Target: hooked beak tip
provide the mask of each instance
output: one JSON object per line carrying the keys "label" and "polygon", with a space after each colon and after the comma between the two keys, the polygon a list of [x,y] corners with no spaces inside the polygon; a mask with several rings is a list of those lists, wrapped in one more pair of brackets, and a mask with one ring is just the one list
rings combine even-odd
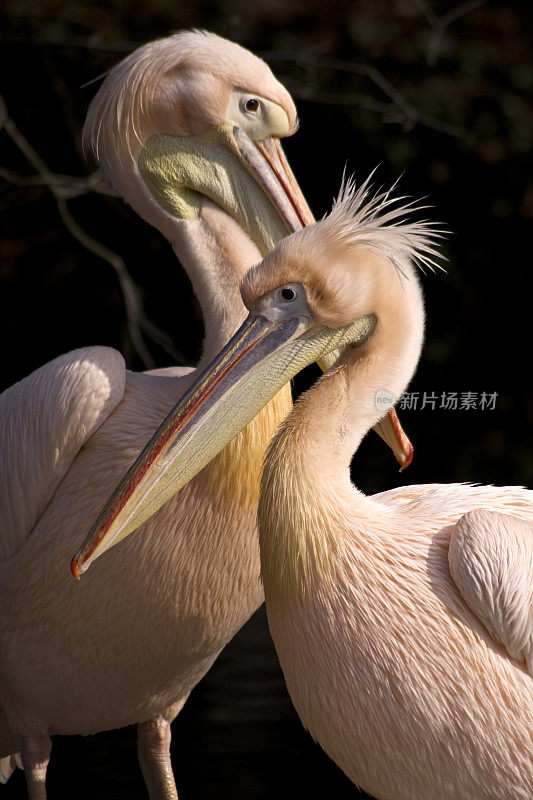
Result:
{"label": "hooked beak tip", "polygon": [[402,472],[408,467],[409,467],[413,459],[414,454],[414,450],[413,445],[409,442],[408,452],[400,466],[400,472]]}
{"label": "hooked beak tip", "polygon": [[82,567],[80,567],[77,556],[74,556],[71,561],[70,566],[70,570],[72,574],[76,580],[80,580],[81,575],[84,571]]}

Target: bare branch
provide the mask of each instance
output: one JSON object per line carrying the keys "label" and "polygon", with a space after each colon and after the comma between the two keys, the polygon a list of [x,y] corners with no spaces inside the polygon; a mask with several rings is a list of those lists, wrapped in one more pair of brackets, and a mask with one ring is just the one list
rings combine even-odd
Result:
{"label": "bare branch", "polygon": [[424,16],[431,27],[436,27],[439,23],[439,18],[438,16],[427,1],[428,0],[414,0],[415,5],[419,7]]}
{"label": "bare branch", "polygon": [[366,65],[345,60],[326,57],[317,57],[308,53],[303,53],[295,54],[294,51],[278,51],[264,51],[260,53],[262,58],[269,61],[287,61],[293,63],[305,65],[310,63],[324,69],[361,75],[366,75]]}
{"label": "bare branch", "polygon": [[39,175],[21,176],[0,165],[0,176],[10,183],[20,186],[44,186],[49,189],[53,186],[58,195],[64,199],[69,199],[81,196],[90,192],[109,194],[111,193],[98,185],[94,178],[95,172],[87,178],[77,176],[73,176],[58,174],[54,174],[48,179]]}
{"label": "bare branch", "polygon": [[414,0],[426,18],[432,30],[429,37],[426,52],[426,60],[429,66],[434,67],[439,59],[442,42],[446,29],[454,22],[471,11],[486,3],[488,0],[468,0],[454,7],[441,17],[437,15],[426,0]]}
{"label": "bare branch", "polygon": [[366,73],[372,82],[380,88],[404,113],[407,119],[411,119],[415,121],[418,119],[418,113],[402,94],[394,87],[389,82],[375,67],[367,66]]}
{"label": "bare branch", "polygon": [[369,77],[396,105],[401,110],[405,116],[404,128],[410,130],[417,124],[422,124],[435,130],[460,138],[464,136],[465,132],[457,126],[434,118],[420,112],[413,106],[409,102],[375,67],[367,67],[367,73]]}
{"label": "bare branch", "polygon": [[373,68],[365,68],[373,70],[373,79],[379,75],[382,82],[381,88],[394,102],[388,103],[376,100],[370,96],[355,92],[338,93],[332,92],[309,91],[308,87],[287,77],[283,79],[294,95],[306,101],[333,105],[358,107],[381,115],[384,123],[393,123],[402,125],[403,129],[408,131],[418,124],[457,138],[464,138],[466,132],[458,126],[439,120],[416,109],[393,87]]}
{"label": "bare branch", "polygon": [[[104,245],[91,237],[74,219],[67,205],[66,198],[77,195],[65,191],[65,179],[76,183],[86,191],[94,190],[97,182],[93,176],[86,179],[55,175],[15,125],[8,113],[3,100],[0,96],[0,120],[5,131],[37,172],[40,178],[34,177],[33,181],[46,185],[54,197],[62,222],[70,233],[84,248],[98,256],[112,266],[118,278],[125,306],[128,331],[134,347],[147,368],[153,368],[155,363],[142,338],[141,329],[154,341],[182,364],[185,360],[180,352],[174,349],[169,338],[162,332],[144,315],[141,298],[137,287],[130,275],[122,258]],[[2,167],[0,173],[6,180],[23,186],[33,179],[20,178]]]}
{"label": "bare branch", "polygon": [[[298,64],[306,65],[368,77],[393,103],[385,103],[361,92],[330,92],[317,90],[315,79],[303,83],[286,74],[282,79],[296,96],[307,101],[342,106],[355,106],[382,115],[384,122],[400,124],[406,132],[412,130],[418,124],[457,138],[463,138],[466,132],[460,127],[438,119],[419,111],[373,66],[343,60],[320,57],[316,58],[312,53],[304,53],[296,54],[290,51],[271,51],[262,53],[262,57],[271,61],[288,61]],[[485,0],[474,0],[479,3]]]}
{"label": "bare branch", "polygon": [[91,237],[79,226],[70,213],[65,201],[61,198],[56,198],[59,212],[65,226],[74,237],[88,250],[101,258],[113,267],[118,277],[126,309],[128,331],[134,347],[144,364],[150,369],[155,368],[155,362],[143,341],[140,328],[142,316],[142,304],[138,290],[127,270],[123,259],[104,245]]}
{"label": "bare branch", "polygon": [[140,321],[141,329],[145,332],[147,336],[169,355],[170,355],[179,366],[188,363],[182,352],[176,349],[170,336],[160,329],[159,327],[143,314]]}

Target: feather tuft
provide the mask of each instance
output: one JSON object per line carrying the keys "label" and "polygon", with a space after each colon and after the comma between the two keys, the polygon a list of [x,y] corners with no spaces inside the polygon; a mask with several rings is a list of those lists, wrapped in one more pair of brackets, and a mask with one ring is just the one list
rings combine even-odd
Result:
{"label": "feather tuft", "polygon": [[334,201],[332,210],[320,223],[322,230],[332,241],[342,246],[363,245],[375,252],[387,256],[403,275],[402,264],[408,258],[424,272],[425,268],[445,270],[439,262],[443,257],[435,247],[436,242],[444,237],[447,232],[438,223],[427,220],[411,221],[411,215],[431,207],[402,196],[393,196],[398,180],[387,190],[373,190],[372,181],[376,171],[375,169],[358,188],[354,176],[344,179],[338,196]]}

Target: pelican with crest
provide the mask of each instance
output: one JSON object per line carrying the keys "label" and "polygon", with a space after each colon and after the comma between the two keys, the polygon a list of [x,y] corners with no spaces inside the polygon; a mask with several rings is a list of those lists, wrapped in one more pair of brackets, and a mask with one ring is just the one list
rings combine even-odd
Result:
{"label": "pelican with crest", "polygon": [[287,238],[244,278],[241,291],[250,313],[242,327],[177,406],[134,469],[136,485],[116,529],[119,535],[156,500],[158,480],[165,496],[188,480],[235,432],[235,416],[242,426],[290,375],[315,359],[328,360],[330,369],[296,404],[269,445],[262,477],[258,517],[261,560],[269,624],[290,694],[304,726],[353,781],[380,800],[529,800],[533,793],[533,493],[519,487],[426,484],[403,487],[367,498],[350,482],[350,461],[363,436],[382,414],[375,397],[382,389],[399,398],[413,375],[422,346],[424,311],[414,263],[434,259],[435,227],[406,220],[407,208],[392,208],[388,193],[365,201],[368,185],[356,191],[349,188],[326,219]]}

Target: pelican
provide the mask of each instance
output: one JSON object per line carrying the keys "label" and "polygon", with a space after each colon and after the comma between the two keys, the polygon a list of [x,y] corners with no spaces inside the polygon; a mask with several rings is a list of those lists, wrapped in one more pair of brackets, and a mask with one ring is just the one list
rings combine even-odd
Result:
{"label": "pelican", "polygon": [[424,313],[415,262],[433,260],[436,231],[430,224],[406,221],[409,208],[392,207],[388,193],[366,200],[367,184],[358,190],[349,187],[326,219],[287,238],[243,278],[242,293],[250,317],[171,414],[174,430],[139,479],[153,482],[169,473],[175,488],[234,434],[229,407],[244,421],[290,372],[317,358],[336,360],[329,370],[294,406],[267,449],[258,513],[261,562],[269,624],[291,698],[305,727],[353,782],[380,800],[530,800],[533,790],[533,493],[519,487],[426,484],[405,487],[367,497],[350,482],[350,461],[364,435],[383,412],[376,408],[376,393],[383,389],[398,398],[413,375],[422,346]]}
{"label": "pelican", "polygon": [[[2,534],[0,547],[0,779],[6,780],[21,755],[31,800],[43,800],[51,734],[86,734],[137,723],[139,760],[151,798],[177,798],[169,754],[170,722],[222,649],[263,600],[255,523],[262,456],[274,429],[292,405],[287,385],[202,475],[145,526],[144,536],[128,541],[81,583],[74,582],[68,570],[69,559],[116,483],[197,373],[177,367],[143,375],[127,372],[119,352],[94,346],[60,356],[5,392],[0,399]],[[289,232],[313,220],[278,141],[296,130],[298,120],[292,99],[264,62],[239,46],[207,32],[183,32],[140,48],[110,72],[90,107],[84,136],[117,191],[144,218],[167,236],[190,276],[205,318],[204,363],[208,363],[246,315],[238,288],[245,271]],[[128,565],[121,580],[119,565]]]}

